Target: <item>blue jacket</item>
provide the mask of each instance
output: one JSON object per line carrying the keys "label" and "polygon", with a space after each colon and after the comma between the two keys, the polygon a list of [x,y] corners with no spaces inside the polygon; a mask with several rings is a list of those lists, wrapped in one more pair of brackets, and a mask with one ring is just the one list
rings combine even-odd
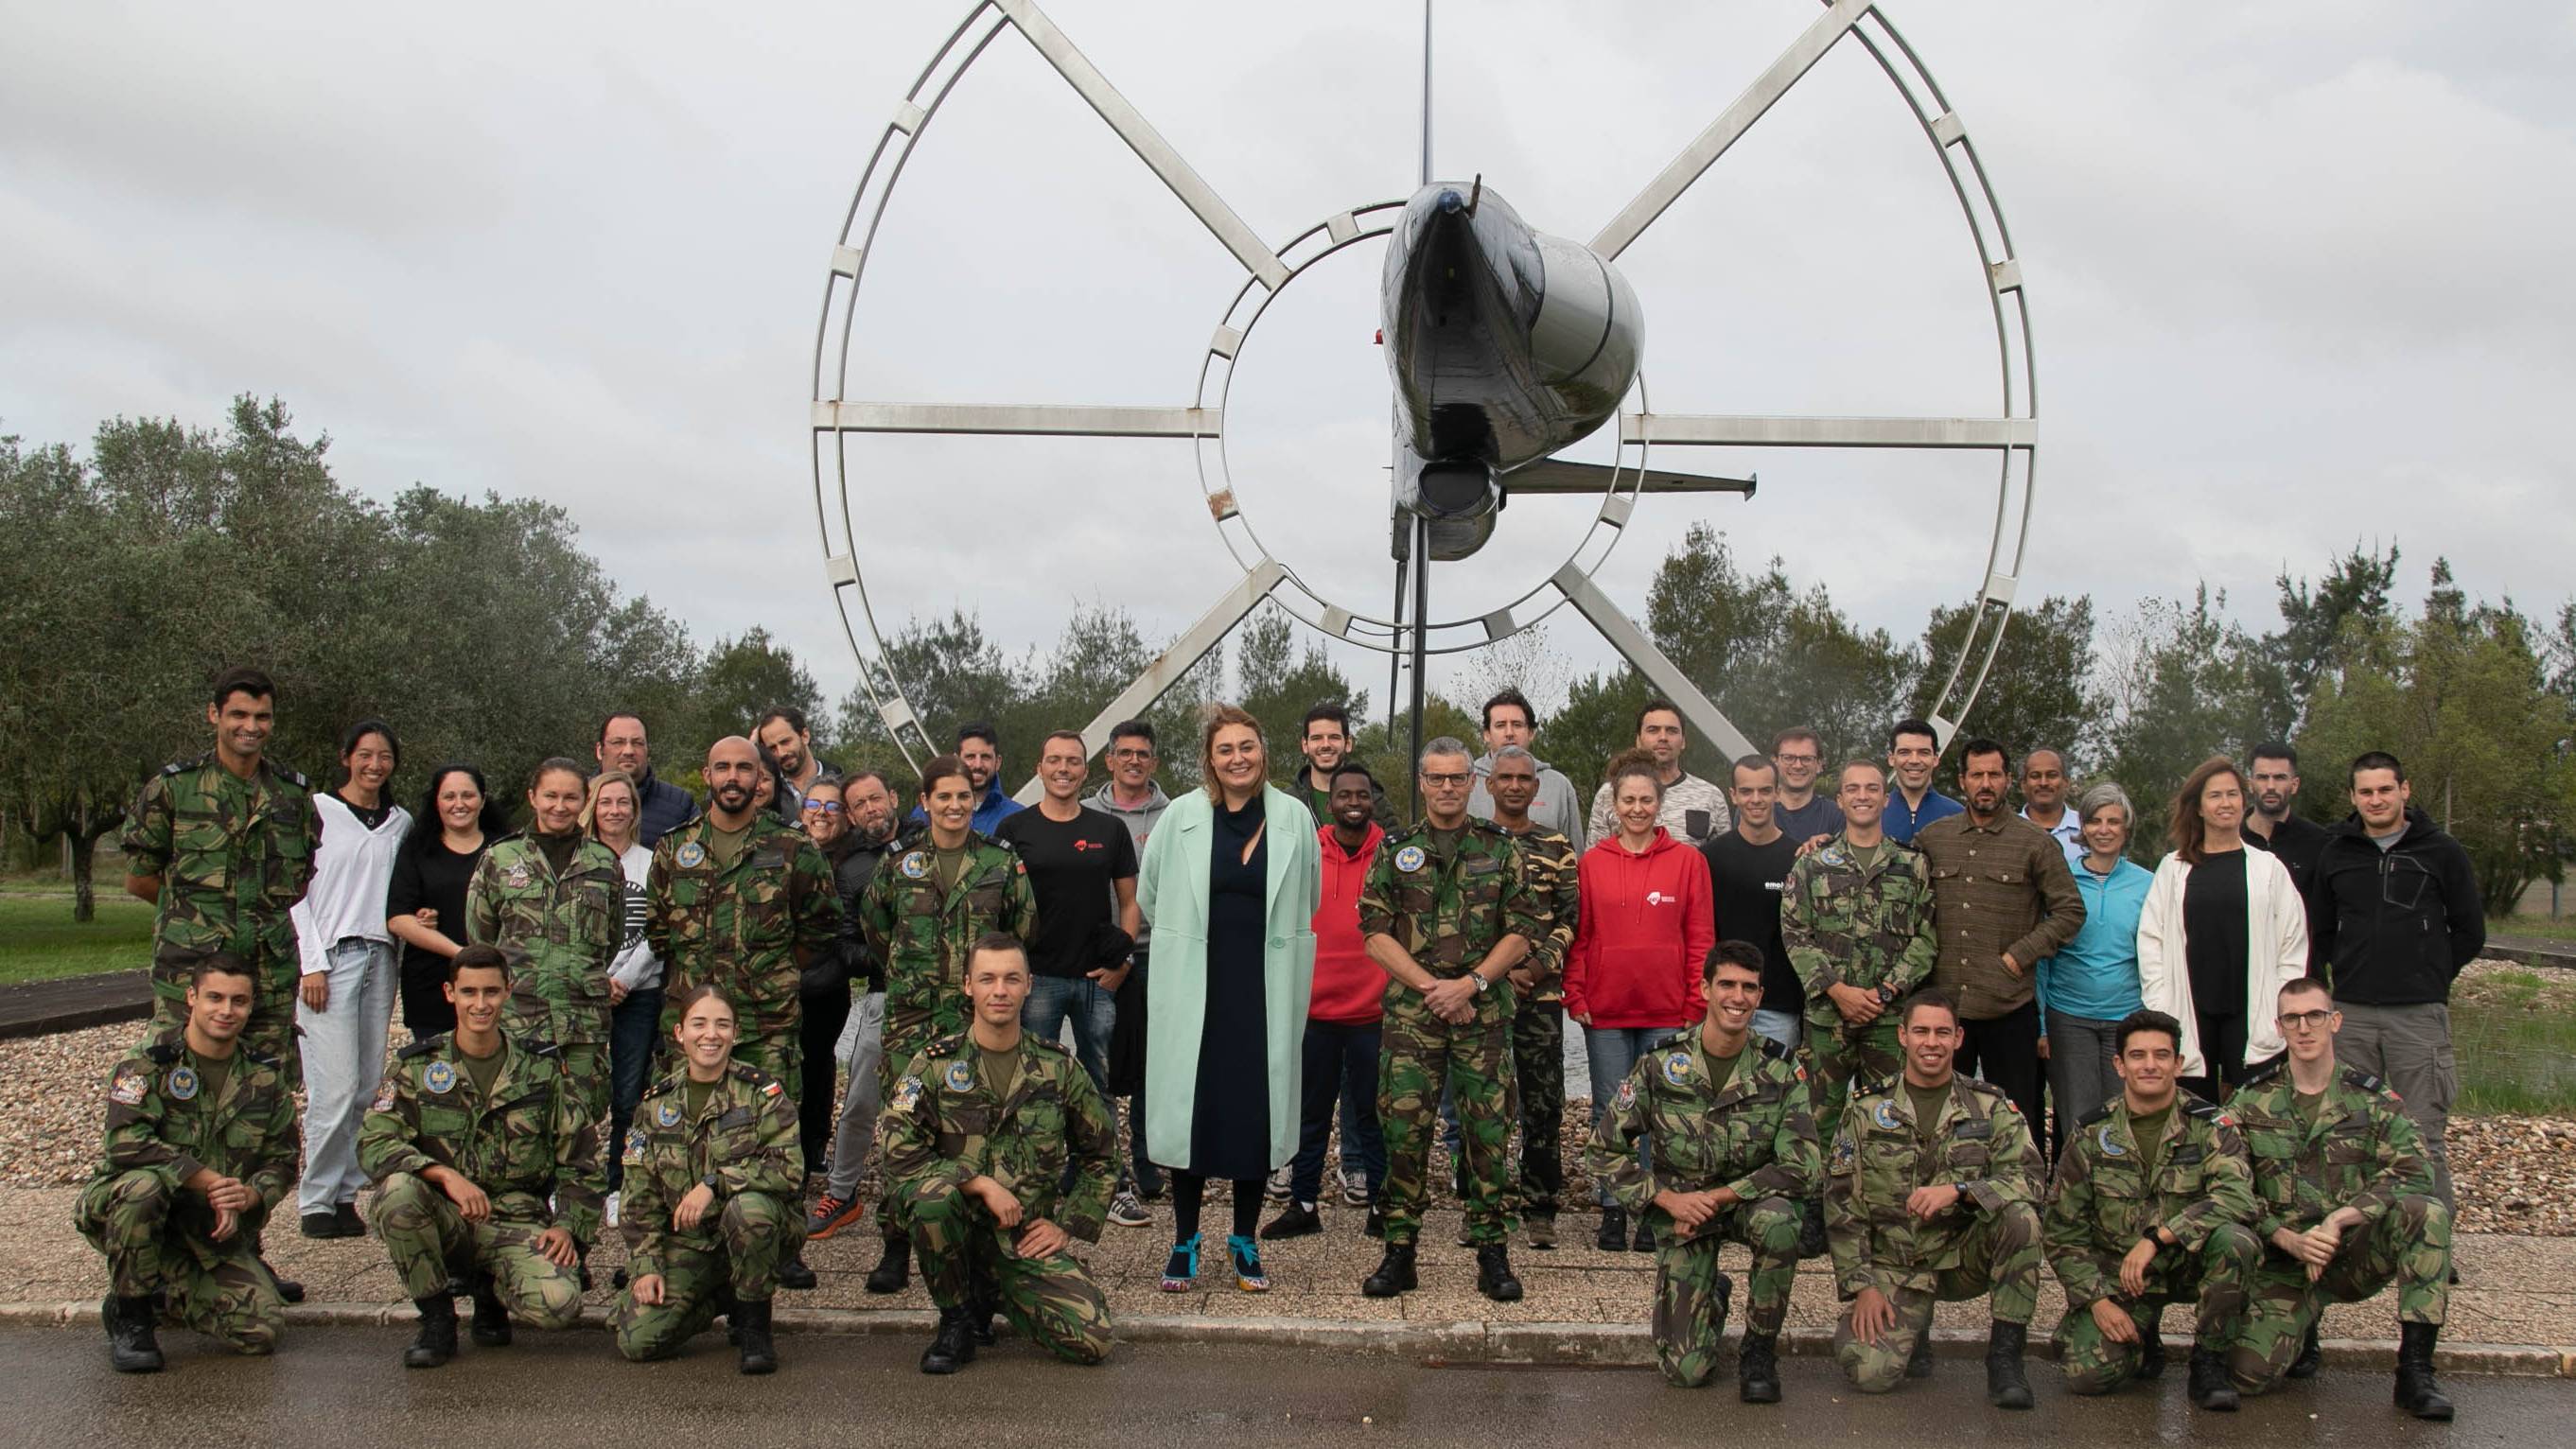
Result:
{"label": "blue jacket", "polygon": [[[1000,790],[998,774],[988,785],[985,795],[978,804],[971,818],[971,829],[978,834],[992,836],[995,828],[1003,819],[1027,808]],[[926,825],[927,817],[917,805],[907,818],[908,824],[916,826]]]}
{"label": "blue jacket", "polygon": [[697,802],[685,789],[658,778],[648,766],[640,785],[638,842],[648,847],[657,843],[661,836],[694,818],[698,812]]}
{"label": "blue jacket", "polygon": [[2098,876],[2078,862],[2071,872],[2085,909],[2084,925],[2065,949],[2037,963],[2036,989],[2043,1016],[2057,1013],[2094,1020],[2117,1021],[2142,1006],[2137,936],[2143,907],[2153,878],[2153,873],[2123,857],[2108,877]]}

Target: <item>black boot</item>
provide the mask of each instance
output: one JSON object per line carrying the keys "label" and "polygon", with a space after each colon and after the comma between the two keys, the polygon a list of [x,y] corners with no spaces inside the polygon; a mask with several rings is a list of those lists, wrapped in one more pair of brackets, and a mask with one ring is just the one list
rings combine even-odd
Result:
{"label": "black boot", "polygon": [[2134,1317],[2141,1332],[2141,1356],[2135,1377],[2143,1381],[2159,1381],[2167,1366],[2166,1348],[2161,1335],[2160,1322],[2163,1303],[2153,1300],[2143,1301]]}
{"label": "black boot", "polygon": [[2438,1325],[2401,1321],[2401,1341],[2395,1378],[2394,1399],[2396,1405],[2419,1419],[2448,1422],[2454,1418],[2454,1407],[2434,1376],[2433,1356],[2439,1332]]}
{"label": "black boot", "polygon": [[263,1270],[268,1273],[277,1290],[282,1301],[288,1304],[299,1304],[305,1301],[306,1295],[305,1287],[300,1281],[286,1279],[275,1270],[265,1257],[264,1244],[260,1236],[254,1235],[250,1244],[253,1254]]}
{"label": "black boot", "polygon": [[1739,1397],[1742,1402],[1750,1404],[1771,1404],[1781,1402],[1781,1391],[1776,1356],[1776,1335],[1747,1332],[1739,1349]]}
{"label": "black boot", "polygon": [[970,1289],[968,1304],[968,1327],[971,1338],[978,1347],[992,1347],[996,1341],[993,1321],[999,1309],[999,1290],[997,1284],[983,1280],[980,1274]]}
{"label": "black boot", "polygon": [[1624,1210],[1615,1206],[1603,1208],[1600,1226],[1596,1238],[1596,1247],[1603,1252],[1627,1252],[1628,1238],[1628,1219]]}
{"label": "black boot", "polygon": [[883,1252],[879,1263],[870,1271],[865,1281],[866,1291],[873,1294],[890,1294],[902,1291],[909,1281],[910,1244],[908,1238],[890,1238],[883,1239]]}
{"label": "black boot", "polygon": [[2188,1393],[2195,1406],[2209,1412],[2235,1412],[2239,1407],[2239,1394],[2233,1383],[2225,1351],[2195,1345],[2189,1364]]}
{"label": "black boot", "polygon": [[801,1247],[780,1266],[778,1273],[778,1287],[795,1291],[809,1291],[817,1287],[818,1280],[814,1272],[803,1260]]}
{"label": "black boot", "polygon": [[1925,1380],[1933,1376],[1935,1369],[1933,1330],[1927,1326],[1919,1336],[1916,1344],[1909,1356],[1904,1372],[1906,1379]]}
{"label": "black boot", "polygon": [[969,1325],[969,1309],[961,1307],[941,1309],[939,1328],[933,1342],[920,1358],[920,1368],[923,1373],[939,1375],[953,1374],[975,1358],[975,1347]]}
{"label": "black boot", "polygon": [[2321,1368],[2322,1355],[2318,1324],[2311,1323],[2306,1332],[2299,1353],[2285,1372],[2287,1377],[2296,1381],[2314,1378]]}
{"label": "black boot", "polygon": [[772,1304],[769,1299],[755,1302],[738,1302],[729,1318],[730,1336],[738,1346],[738,1369],[744,1375],[765,1375],[776,1371],[778,1362],[772,1335]]}
{"label": "black boot", "polygon": [[1499,1241],[1477,1246],[1475,1252],[1478,1265],[1477,1290],[1494,1302],[1517,1302],[1523,1297],[1523,1288],[1509,1264],[1507,1246]]}
{"label": "black boot", "polygon": [[1418,1287],[1415,1246],[1409,1243],[1399,1244],[1390,1243],[1386,1248],[1380,1263],[1363,1281],[1361,1289],[1364,1296],[1379,1298],[1392,1297]]}
{"label": "black boot", "polygon": [[1800,1260],[1824,1257],[1830,1251],[1823,1216],[1821,1199],[1807,1199],[1800,1202],[1800,1232],[1797,1250]]}
{"label": "black boot", "polygon": [[2027,1410],[2033,1406],[2033,1396],[2024,1373],[2022,1362],[2026,1337],[2026,1325],[1996,1322],[1991,1325],[1986,1361],[1989,1405],[1996,1408]]}
{"label": "black boot", "polygon": [[477,1278],[472,1296],[473,1310],[468,1334],[475,1344],[490,1347],[508,1346],[513,1340],[513,1330],[506,1309],[489,1274]]}
{"label": "black boot", "polygon": [[405,1350],[402,1361],[406,1368],[435,1368],[448,1363],[457,1353],[457,1323],[453,1298],[439,1294],[414,1300],[419,1314],[419,1327],[414,1343]]}
{"label": "black boot", "polygon": [[163,1369],[164,1359],[155,1335],[155,1311],[152,1297],[111,1297],[102,1300],[101,1318],[108,1335],[112,1368],[119,1373],[151,1373]]}

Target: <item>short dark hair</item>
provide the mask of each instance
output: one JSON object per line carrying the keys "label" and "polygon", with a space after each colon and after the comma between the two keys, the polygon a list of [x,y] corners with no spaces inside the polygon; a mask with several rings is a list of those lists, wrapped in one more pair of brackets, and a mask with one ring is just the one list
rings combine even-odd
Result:
{"label": "short dark hair", "polygon": [[219,974],[237,976],[257,983],[257,976],[252,966],[236,955],[227,951],[212,951],[196,959],[189,968],[188,979],[191,988],[200,986],[207,976]]}
{"label": "short dark hair", "polygon": [[1319,721],[1330,721],[1338,725],[1347,738],[1353,733],[1349,711],[1343,704],[1328,701],[1314,705],[1305,712],[1301,720],[1300,733],[1301,738],[1313,724]]}
{"label": "short dark hair", "polygon": [[1764,770],[1774,772],[1777,776],[1777,764],[1770,755],[1758,752],[1739,757],[1731,763],[1731,773],[1747,770]]}
{"label": "short dark hair", "polygon": [[511,974],[512,964],[509,954],[497,945],[489,943],[468,944],[448,961],[446,979],[452,984],[463,970],[482,969],[498,971],[506,978]]}
{"label": "short dark hair", "polygon": [[1080,731],[1068,729],[1060,729],[1049,732],[1041,741],[1041,754],[1046,746],[1060,740],[1070,740],[1082,749],[1086,760],[1089,754],[1089,745]]}
{"label": "short dark hair", "polygon": [[953,744],[961,748],[969,739],[979,739],[990,745],[998,754],[1001,743],[998,731],[992,723],[984,720],[975,720],[960,725],[955,732]]}
{"label": "short dark hair", "polygon": [[2150,1008],[2141,1008],[2128,1014],[2118,1022],[2115,1028],[2115,1054],[2124,1054],[2130,1038],[2142,1032],[2158,1032],[2167,1035],[2176,1050],[2181,1049],[2182,1029],[2178,1020],[2167,1013]]}
{"label": "short dark hair", "polygon": [[2394,755],[2385,751],[2373,750],[2357,756],[2351,764],[2350,779],[2356,781],[2359,774],[2367,770],[2385,769],[2391,771],[2398,783],[2406,783],[2407,777],[2403,765]]}
{"label": "short dark hair", "polygon": [[[862,780],[873,779],[891,795],[896,793],[896,788],[885,771],[873,766],[862,766],[846,772],[839,781],[846,799],[849,788]],[[817,784],[824,783],[818,780]]]}
{"label": "short dark hair", "polygon": [[2266,759],[2282,761],[2289,765],[2293,774],[2298,772],[2299,758],[2294,746],[2284,741],[2273,740],[2256,744],[2249,753],[2249,763],[2258,763]]}
{"label": "short dark hair", "polygon": [[1933,740],[1937,749],[1939,742],[1939,733],[1929,722],[1919,717],[1907,717],[1899,720],[1889,728],[1887,743],[1889,749],[1893,749],[1899,737],[1910,735],[1922,735]]}
{"label": "short dark hair", "polygon": [[1718,967],[1731,965],[1750,972],[1758,978],[1763,975],[1766,967],[1765,954],[1759,945],[1739,939],[1724,939],[1717,942],[1703,964],[1703,983],[1713,983]]}
{"label": "short dark hair", "polygon": [[394,759],[394,765],[398,770],[401,752],[399,741],[391,726],[380,718],[368,717],[349,725],[342,733],[335,758],[345,762],[366,736],[372,734],[381,735]]}
{"label": "short dark hair", "polygon": [[1028,953],[1025,943],[1018,937],[1006,932],[988,931],[978,936],[970,946],[965,965],[970,969],[976,955],[987,952],[1009,952],[1020,957],[1025,970],[1028,966]]}
{"label": "short dark hair", "polygon": [[1803,740],[1815,745],[1821,761],[1823,743],[1820,735],[1812,726],[1798,725],[1781,731],[1773,738],[1769,753],[1776,755],[1780,748],[1787,743]]}
{"label": "short dark hair", "polygon": [[922,766],[919,784],[919,794],[925,802],[935,786],[941,780],[952,777],[966,780],[971,788],[972,776],[961,757],[954,753],[944,753],[933,757]]}
{"label": "short dark hair", "polygon": [[1484,702],[1480,716],[1480,727],[1491,728],[1491,713],[1497,706],[1516,706],[1521,710],[1529,727],[1534,730],[1538,723],[1534,708],[1524,694],[1516,688],[1506,687],[1496,693]]}
{"label": "short dark hair", "polygon": [[212,683],[209,702],[219,710],[234,693],[245,693],[255,698],[275,698],[276,688],[270,677],[259,669],[246,666],[236,666],[224,670],[216,675]]}
{"label": "short dark hair", "polygon": [[1673,713],[1678,721],[1684,717],[1678,705],[1667,699],[1660,697],[1651,697],[1641,705],[1637,713],[1634,729],[1641,730],[1648,715],[1659,712]]}
{"label": "short dark hair", "polygon": [[2276,1012],[2280,1003],[2293,995],[2315,994],[2328,997],[2331,1002],[2332,993],[2328,982],[2320,977],[2310,975],[2289,979],[2276,992]]}
{"label": "short dark hair", "polygon": [[1346,757],[1332,772],[1327,788],[1337,788],[1341,778],[1347,775],[1357,775],[1367,782],[1374,795],[1380,787],[1369,767],[1354,757]]}
{"label": "short dark hair", "polygon": [[756,720],[752,730],[755,740],[761,729],[774,720],[782,720],[788,723],[793,731],[799,735],[810,735],[808,717],[800,708],[790,705],[776,705],[766,709]]}
{"label": "short dark hair", "polygon": [[1935,987],[1924,987],[1907,996],[1899,1008],[1899,1026],[1909,1025],[1913,1016],[1922,1009],[1940,1009],[1952,1016],[1954,1025],[1960,1022],[1959,1006],[1954,996],[1946,990]]}
{"label": "short dark hair", "polygon": [[1109,738],[1113,747],[1118,740],[1129,738],[1142,738],[1149,747],[1158,749],[1158,740],[1153,726],[1146,720],[1140,718],[1121,721],[1111,729]]}
{"label": "short dark hair", "polygon": [[2012,761],[2008,751],[1998,742],[1982,736],[1970,738],[1958,748],[1958,759],[1963,769],[1972,758],[1990,755],[1998,757],[2002,762],[2004,773],[2011,774]]}
{"label": "short dark hair", "polygon": [[[603,744],[615,721],[622,718],[634,719],[640,728],[645,728],[645,721],[639,712],[630,708],[614,708],[601,716],[594,745]],[[649,741],[649,729],[647,735]]]}

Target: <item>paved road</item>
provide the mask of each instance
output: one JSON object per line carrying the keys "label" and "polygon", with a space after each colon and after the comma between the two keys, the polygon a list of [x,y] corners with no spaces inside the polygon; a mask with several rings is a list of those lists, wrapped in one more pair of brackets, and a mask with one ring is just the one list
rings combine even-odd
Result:
{"label": "paved road", "polygon": [[1822,1360],[1789,1360],[1785,1406],[1758,1410],[1735,1403],[1731,1381],[1697,1394],[1666,1388],[1650,1371],[1513,1368],[1433,1369],[1391,1359],[1287,1349],[1131,1347],[1097,1370],[1068,1369],[1009,1341],[955,1379],[929,1379],[914,1369],[920,1344],[900,1337],[783,1336],[784,1370],[767,1381],[739,1378],[719,1337],[707,1336],[681,1361],[638,1367],[617,1362],[599,1334],[527,1335],[511,1350],[474,1350],[439,1372],[404,1372],[397,1359],[408,1332],[387,1328],[300,1331],[276,1359],[241,1361],[211,1355],[190,1334],[164,1334],[174,1365],[158,1377],[117,1377],[105,1367],[101,1336],[86,1330],[0,1330],[0,1414],[18,1443],[270,1443],[366,1445],[883,1443],[1205,1445],[1210,1443],[1619,1446],[1710,1441],[1712,1433],[1743,1444],[2179,1441],[2202,1445],[2561,1443],[2576,1408],[2576,1384],[2536,1379],[2459,1379],[2450,1384],[2464,1416],[2455,1426],[2422,1425],[2392,1410],[2385,1377],[2334,1373],[2226,1416],[2194,1415],[2183,1400],[2179,1362],[2159,1391],[2083,1402],[2055,1393],[2053,1368],[2033,1366],[2042,1404],[2026,1415],[1987,1410],[1977,1364],[1945,1359],[1935,1380],[1881,1399],[1857,1400]]}

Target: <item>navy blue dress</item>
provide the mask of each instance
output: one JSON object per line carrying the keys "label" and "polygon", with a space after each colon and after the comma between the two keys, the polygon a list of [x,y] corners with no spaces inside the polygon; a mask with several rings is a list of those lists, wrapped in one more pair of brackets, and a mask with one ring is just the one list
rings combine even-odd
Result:
{"label": "navy blue dress", "polygon": [[1260,833],[1265,817],[1264,798],[1257,794],[1240,810],[1216,809],[1212,839],[1204,1019],[1194,1099],[1190,1170],[1210,1178],[1240,1181],[1265,1177],[1271,1167],[1265,986],[1267,838]]}

